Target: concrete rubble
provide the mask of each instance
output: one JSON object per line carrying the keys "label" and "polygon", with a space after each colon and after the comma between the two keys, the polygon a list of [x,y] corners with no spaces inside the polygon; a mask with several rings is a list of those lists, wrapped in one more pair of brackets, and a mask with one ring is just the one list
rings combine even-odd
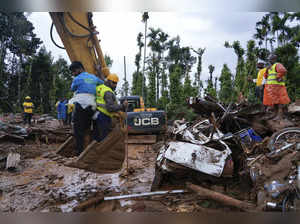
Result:
{"label": "concrete rubble", "polygon": [[164,136],[156,139],[165,139],[156,143],[142,143],[128,139],[128,165],[124,163],[122,171],[112,174],[99,174],[66,166],[77,157],[56,154],[57,148],[72,135],[70,126],[60,127],[58,121],[49,115],[36,116],[31,127],[22,125],[22,118],[21,114],[2,116],[0,123],[0,212],[25,212],[30,211],[53,212],[94,211],[149,212],[197,212],[212,213],[241,211],[248,212],[259,212],[276,211],[281,212],[298,211],[300,204],[300,125],[299,102],[289,105],[283,120],[273,120],[271,112],[267,112],[261,105],[231,104],[226,106],[210,97],[204,98],[188,98],[187,103],[198,115],[197,119],[189,122],[184,119],[174,121]]}

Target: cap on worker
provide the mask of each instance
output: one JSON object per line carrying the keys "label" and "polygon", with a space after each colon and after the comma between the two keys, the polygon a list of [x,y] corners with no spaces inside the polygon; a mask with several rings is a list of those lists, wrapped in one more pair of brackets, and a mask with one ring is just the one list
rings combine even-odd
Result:
{"label": "cap on worker", "polygon": [[113,81],[113,82],[117,83],[119,80],[118,76],[116,74],[112,73],[108,75],[107,80]]}
{"label": "cap on worker", "polygon": [[30,96],[26,96],[26,97],[24,98],[28,100],[32,98]]}

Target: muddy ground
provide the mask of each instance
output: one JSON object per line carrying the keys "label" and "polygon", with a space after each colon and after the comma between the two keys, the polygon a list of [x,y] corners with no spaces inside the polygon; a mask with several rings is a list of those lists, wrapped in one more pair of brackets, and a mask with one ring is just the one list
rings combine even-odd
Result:
{"label": "muddy ground", "polygon": [[[12,170],[6,170],[2,168],[0,172],[0,212],[27,212],[31,211],[48,212],[68,212],[77,211],[78,206],[97,198],[138,193],[150,192],[152,182],[154,177],[156,152],[151,145],[131,144],[128,146],[129,156],[129,175],[124,175],[125,166],[120,173],[102,175],[85,171],[80,169],[67,167],[63,164],[69,160],[55,154],[55,152],[61,143],[50,143],[46,144],[36,139],[28,139],[23,143],[1,142],[0,147],[0,152],[14,151],[21,154],[21,161],[16,169]],[[204,198],[199,197],[192,193],[152,196],[138,198],[106,201],[99,200],[94,204],[83,210],[88,211],[109,211],[132,212],[140,211],[143,212],[162,211],[182,212],[201,211],[209,212],[224,211],[235,211],[236,209],[217,204]],[[222,192],[241,200],[252,200],[251,191],[238,181],[234,180],[228,182],[225,187],[216,185],[208,187],[216,191]],[[163,186],[162,190],[184,189],[185,182],[178,185]],[[35,124],[35,128],[40,128],[44,125],[48,125],[53,128],[57,128],[58,123],[54,120],[48,124]]]}

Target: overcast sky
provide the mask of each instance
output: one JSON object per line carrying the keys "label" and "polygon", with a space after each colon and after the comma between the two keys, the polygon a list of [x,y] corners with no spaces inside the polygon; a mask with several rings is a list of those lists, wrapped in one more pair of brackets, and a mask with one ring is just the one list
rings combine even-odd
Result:
{"label": "overcast sky", "polygon": [[[224,47],[225,40],[231,43],[239,39],[244,49],[248,40],[252,39],[255,29],[255,25],[265,13],[259,12],[229,12],[214,10],[193,13],[175,12],[149,12],[148,27],[160,28],[172,38],[179,35],[181,40],[181,46],[190,46],[195,49],[202,48],[206,48],[203,58],[202,69],[202,80],[206,80],[208,75],[208,67],[211,63],[216,68],[214,74],[219,76],[221,70],[224,63],[227,63],[232,70],[235,68],[237,59],[232,49],[228,49]],[[124,56],[126,56],[127,78],[131,86],[132,74],[136,68],[134,65],[134,60],[138,50],[136,38],[139,32],[144,33],[144,23],[141,21],[142,17],[142,12],[94,12],[93,20],[99,32],[98,38],[101,39],[100,45],[104,54],[108,54],[113,60],[113,65],[110,71],[117,73],[121,79],[123,79],[124,69]],[[47,50],[52,52],[55,61],[60,56],[69,61],[68,57],[65,51],[58,48],[53,44],[50,38],[50,34],[51,18],[47,12],[35,12],[30,15],[29,19],[34,25],[37,36],[42,39]],[[60,43],[59,36],[55,35],[56,42]]]}

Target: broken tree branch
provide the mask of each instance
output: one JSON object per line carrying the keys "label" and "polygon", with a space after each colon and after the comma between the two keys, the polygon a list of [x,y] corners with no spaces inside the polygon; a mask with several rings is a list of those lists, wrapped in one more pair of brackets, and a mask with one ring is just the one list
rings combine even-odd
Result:
{"label": "broken tree branch", "polygon": [[84,202],[80,204],[74,208],[73,209],[74,212],[79,212],[86,211],[86,209],[93,207],[94,207],[94,208],[102,202],[104,201],[104,197],[103,196],[99,196],[94,198],[93,198]]}
{"label": "broken tree branch", "polygon": [[209,199],[211,199],[226,205],[235,207],[240,209],[244,211],[247,211],[254,210],[256,206],[250,203],[238,200],[228,196],[202,187],[189,183],[187,183],[186,186],[188,189],[196,193],[200,196],[203,196]]}

